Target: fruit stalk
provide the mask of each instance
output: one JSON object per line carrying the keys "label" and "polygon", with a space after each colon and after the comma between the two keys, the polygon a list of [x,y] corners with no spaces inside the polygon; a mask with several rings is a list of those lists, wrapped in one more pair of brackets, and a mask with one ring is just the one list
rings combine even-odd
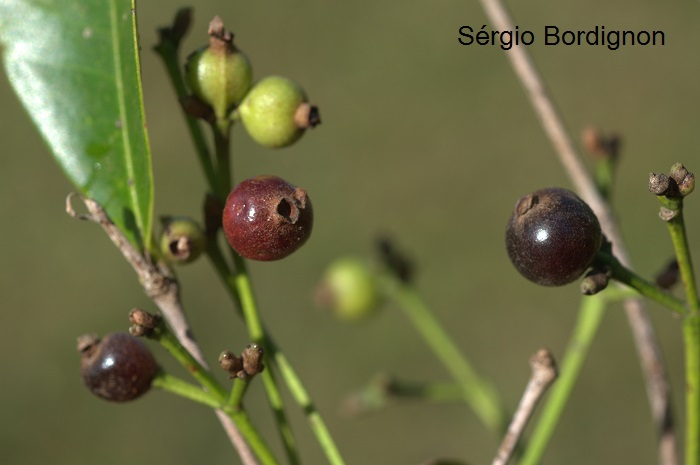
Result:
{"label": "fruit stalk", "polygon": [[380,277],[384,289],[388,296],[399,304],[425,341],[462,389],[462,398],[473,410],[482,422],[492,431],[500,435],[506,431],[508,421],[497,394],[491,385],[477,374],[469,362],[463,355],[413,288],[401,282],[395,276],[386,274]]}
{"label": "fruit stalk", "polygon": [[519,465],[538,465],[543,454],[552,436],[578,378],[592,342],[603,318],[605,307],[605,292],[600,294],[588,297],[582,299],[577,322],[560,366],[560,371],[557,381],[552,388],[548,398],[531,436]]}
{"label": "fruit stalk", "polygon": [[631,270],[622,265],[620,261],[615,257],[605,252],[600,252],[596,258],[596,263],[602,264],[609,267],[611,271],[611,278],[616,280],[636,290],[639,294],[652,300],[680,315],[686,314],[686,307],[683,301],[664,291],[657,286],[644,279]]}
{"label": "fruit stalk", "polygon": [[[235,253],[234,265],[237,271],[234,281],[236,284],[241,306],[250,335],[253,341],[263,346],[265,350],[278,367],[295,401],[301,406],[305,413],[312,429],[323,450],[330,465],[344,465],[344,461],[329,431],[300,379],[286,357],[279,349],[264,328],[260,319],[244,259]],[[269,380],[265,383],[274,383],[271,369],[262,371],[263,380]]]}
{"label": "fruit stalk", "polygon": [[[671,186],[660,194],[655,192],[661,205],[660,218],[666,222],[673,244],[680,273],[686,294],[687,304],[683,312],[683,330],[685,345],[686,391],[686,430],[685,461],[686,465],[700,465],[700,306],[693,267],[688,244],[683,212],[683,198],[694,189],[694,176],[678,163],[671,168],[670,176],[666,179]],[[663,180],[664,176],[651,175],[650,180],[650,189],[653,193],[653,181]]]}
{"label": "fruit stalk", "polygon": [[[173,40],[169,32],[172,28],[165,28],[161,30],[160,41],[154,48],[156,52],[161,58],[165,67],[168,77],[175,90],[176,96],[181,103],[188,97],[188,92],[179,59],[180,40]],[[193,116],[184,111],[182,113],[185,119],[191,139],[192,139],[198,159],[208,183],[212,187],[214,191],[225,197],[225,191],[218,188],[218,182],[207,143],[198,120]]]}

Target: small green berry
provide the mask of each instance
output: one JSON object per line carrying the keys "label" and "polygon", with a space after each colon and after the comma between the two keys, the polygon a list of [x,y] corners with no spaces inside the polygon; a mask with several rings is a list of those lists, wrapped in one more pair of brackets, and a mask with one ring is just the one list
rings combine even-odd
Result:
{"label": "small green berry", "polygon": [[339,317],[346,320],[357,320],[367,317],[378,309],[381,299],[380,293],[375,275],[367,264],[362,260],[352,257],[338,259],[330,265],[316,291],[316,301],[319,306],[330,309]]}
{"label": "small green berry", "polygon": [[310,105],[302,88],[295,82],[283,77],[271,76],[263,79],[253,86],[239,107],[238,112],[243,123],[250,137],[260,145],[271,148],[278,148],[288,146],[297,141],[303,134],[306,128],[316,126],[320,121],[317,108]]}
{"label": "small green berry", "polygon": [[220,18],[215,17],[210,24],[209,32],[210,38],[210,44],[189,55],[186,66],[186,76],[191,90],[198,99],[212,107],[217,118],[226,118],[230,108],[239,104],[249,90],[252,82],[252,67],[247,56],[233,44],[233,36],[229,31],[225,31]]}
{"label": "small green berry", "polygon": [[191,218],[175,216],[171,217],[166,216],[162,218],[163,224],[163,230],[160,242],[161,251],[166,259],[171,262],[177,264],[185,264],[190,263],[198,258],[205,249],[206,245],[206,239],[204,233],[198,223]]}

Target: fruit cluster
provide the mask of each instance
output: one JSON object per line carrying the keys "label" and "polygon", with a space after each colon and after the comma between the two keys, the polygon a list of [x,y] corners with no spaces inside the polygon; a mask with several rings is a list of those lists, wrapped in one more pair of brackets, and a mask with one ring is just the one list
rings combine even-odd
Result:
{"label": "fruit cluster", "polygon": [[[189,55],[185,68],[185,77],[192,95],[183,101],[184,109],[191,114],[201,117],[213,126],[215,141],[227,136],[232,123],[239,119],[251,137],[262,146],[273,148],[286,147],[299,140],[307,129],[320,123],[317,108],[309,104],[305,93],[299,85],[287,78],[270,76],[253,85],[251,61],[233,42],[233,34],[224,29],[222,21],[217,17],[209,25],[209,44]],[[168,266],[190,263],[215,246],[217,231],[222,229],[229,243],[241,257],[262,261],[278,260],[290,255],[308,240],[313,226],[313,208],[306,191],[276,176],[255,176],[236,185],[224,200],[222,192],[211,194],[205,204],[205,229],[191,218],[180,216],[163,216],[158,261],[163,263],[169,277],[172,273]],[[82,379],[90,391],[103,399],[120,402],[136,399],[148,391],[156,378],[159,383],[165,377],[148,348],[132,335],[113,333],[101,339],[91,334],[79,338]],[[249,345],[240,357],[226,354],[221,359],[236,378],[249,378],[263,370],[263,349],[255,345]],[[159,318],[137,309],[130,314],[132,334],[157,339],[164,345],[163,336],[168,331]],[[219,163],[219,178],[230,177],[226,163]],[[217,143],[217,161],[230,155],[221,153]],[[217,191],[216,186],[210,185],[211,191]]]}
{"label": "fruit cluster", "polygon": [[186,77],[191,90],[200,103],[210,107],[216,119],[227,119],[231,113],[240,119],[249,135],[260,145],[271,148],[279,148],[291,145],[301,137],[307,128],[312,128],[321,123],[317,107],[310,105],[303,89],[292,80],[278,76],[270,76],[252,84],[252,67],[249,59],[233,42],[233,33],[226,31],[220,18],[216,17],[209,25],[210,43],[189,55],[186,65]]}

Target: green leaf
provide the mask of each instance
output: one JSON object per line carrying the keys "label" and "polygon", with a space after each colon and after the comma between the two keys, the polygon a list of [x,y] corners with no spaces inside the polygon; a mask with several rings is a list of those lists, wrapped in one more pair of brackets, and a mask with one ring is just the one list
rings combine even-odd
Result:
{"label": "green leaf", "polygon": [[0,40],[4,49],[3,60],[9,80],[67,176],[82,194],[99,202],[106,210],[112,220],[138,248],[150,247],[153,195],[150,151],[143,107],[135,8],[135,0],[0,0]]}

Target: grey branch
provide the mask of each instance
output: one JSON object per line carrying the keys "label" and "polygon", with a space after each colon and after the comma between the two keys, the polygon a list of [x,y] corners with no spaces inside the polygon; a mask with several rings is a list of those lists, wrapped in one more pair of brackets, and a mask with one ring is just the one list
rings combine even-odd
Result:
{"label": "grey branch", "polygon": [[517,409],[514,414],[505,436],[491,465],[505,465],[511,457],[526,425],[533,413],[540,399],[555,380],[557,376],[557,371],[554,359],[549,351],[545,349],[541,349],[530,358],[532,373]]}
{"label": "grey branch", "polygon": [[[531,60],[524,46],[515,44],[506,54],[517,76],[524,87],[534,109],[561,162],[582,198],[588,203],[599,218],[603,232],[612,243],[618,259],[628,268],[632,268],[630,258],[623,241],[613,212],[597,190],[595,183],[577,154],[572,141],[542,79]],[[640,299],[631,298],[625,301],[625,309],[639,355],[655,426],[659,435],[659,462],[663,465],[679,465],[676,435],[672,417],[670,401],[670,388],[656,335],[644,304]],[[514,31],[513,22],[501,0],[479,0],[493,28],[502,31]]]}
{"label": "grey branch", "polygon": [[[112,222],[103,208],[98,202],[71,192],[66,199],[66,212],[73,218],[90,221],[99,224],[114,244],[122,253],[125,258],[131,265],[138,276],[147,296],[156,304],[181,343],[204,368],[209,369],[205,359],[191,332],[179,295],[179,285],[172,272],[168,267],[162,264],[155,265],[150,258],[141,254],[128,240],[119,228]],[[216,413],[222,425],[245,465],[258,465],[253,453],[230,418],[223,412],[217,410]],[[85,214],[78,214],[73,207],[72,202],[75,197],[79,198],[89,212]]]}

